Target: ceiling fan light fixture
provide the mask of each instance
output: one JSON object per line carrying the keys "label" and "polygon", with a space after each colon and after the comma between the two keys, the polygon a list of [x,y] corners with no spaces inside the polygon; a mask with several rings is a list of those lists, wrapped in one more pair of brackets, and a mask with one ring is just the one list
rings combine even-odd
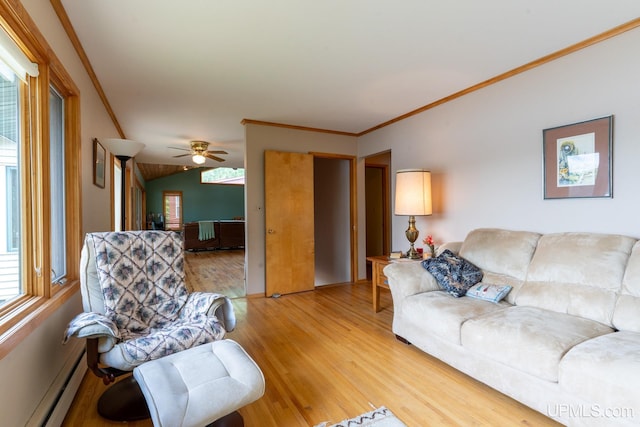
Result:
{"label": "ceiling fan light fixture", "polygon": [[204,156],[201,154],[194,154],[192,157],[192,161],[196,164],[204,164],[206,160],[205,156]]}

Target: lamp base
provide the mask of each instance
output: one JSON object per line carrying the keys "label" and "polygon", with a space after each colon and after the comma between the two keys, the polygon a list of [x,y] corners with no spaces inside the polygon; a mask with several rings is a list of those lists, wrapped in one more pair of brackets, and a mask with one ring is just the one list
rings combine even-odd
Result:
{"label": "lamp base", "polygon": [[417,239],[420,231],[416,229],[415,224],[415,216],[409,216],[409,226],[405,233],[407,238],[410,243],[410,249],[406,252],[406,257],[412,259],[419,259],[423,257],[415,250],[414,244]]}
{"label": "lamp base", "polygon": [[416,249],[412,246],[405,254],[406,258],[413,259],[421,259],[423,258],[421,254],[417,253],[418,252],[414,250]]}

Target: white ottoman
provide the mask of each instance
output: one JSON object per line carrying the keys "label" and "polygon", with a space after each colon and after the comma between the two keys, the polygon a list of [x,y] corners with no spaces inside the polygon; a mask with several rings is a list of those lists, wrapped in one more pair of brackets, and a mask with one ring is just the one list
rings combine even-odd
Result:
{"label": "white ottoman", "polygon": [[[264,376],[257,365],[239,344],[231,340],[223,340],[205,344],[146,363],[135,368],[133,374],[144,395],[155,427],[202,427],[222,418],[242,407],[259,399],[264,393],[265,387]],[[241,422],[234,421],[235,425],[242,425],[241,417],[236,413],[233,420],[239,418]]]}

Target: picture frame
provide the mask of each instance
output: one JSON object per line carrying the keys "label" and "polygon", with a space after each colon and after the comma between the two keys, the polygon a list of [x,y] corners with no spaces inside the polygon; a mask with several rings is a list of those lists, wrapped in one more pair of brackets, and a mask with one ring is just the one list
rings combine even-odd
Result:
{"label": "picture frame", "polygon": [[544,199],[583,198],[612,198],[612,154],[613,132],[613,115],[581,122],[547,129],[543,129],[543,159]]}
{"label": "picture frame", "polygon": [[105,149],[96,138],[94,138],[93,153],[93,184],[100,188],[105,188],[105,167],[106,151]]}

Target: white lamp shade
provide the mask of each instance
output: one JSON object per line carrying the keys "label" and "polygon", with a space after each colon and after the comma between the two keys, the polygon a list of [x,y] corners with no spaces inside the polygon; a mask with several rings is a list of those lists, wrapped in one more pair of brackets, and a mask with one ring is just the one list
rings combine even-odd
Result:
{"label": "white lamp shade", "polygon": [[114,155],[119,156],[133,157],[141,151],[145,146],[145,144],[131,140],[110,138],[101,140],[102,144]]}
{"label": "white lamp shade", "polygon": [[395,196],[395,208],[394,213],[397,215],[408,215],[412,216],[423,215],[432,215],[431,172],[420,169],[406,169],[396,171]]}
{"label": "white lamp shade", "polygon": [[194,154],[192,157],[192,161],[197,164],[204,164],[206,160],[206,159],[203,155],[199,154]]}

